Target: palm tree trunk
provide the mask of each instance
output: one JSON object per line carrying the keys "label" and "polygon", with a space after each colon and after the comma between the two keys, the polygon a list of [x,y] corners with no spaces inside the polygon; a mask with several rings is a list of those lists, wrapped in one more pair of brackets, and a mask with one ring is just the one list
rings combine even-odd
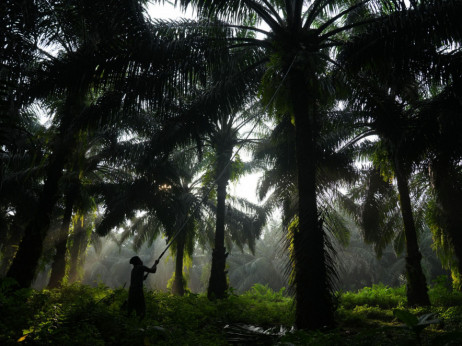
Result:
{"label": "palm tree trunk", "polygon": [[172,287],[172,294],[180,296],[184,295],[183,269],[184,250],[185,244],[186,229],[184,229],[179,235],[177,239],[176,257],[175,268],[175,274],[174,281]]}
{"label": "palm tree trunk", "polygon": [[306,82],[302,73],[295,71],[290,75],[292,102],[295,119],[296,137],[296,150],[299,202],[299,228],[295,231],[293,240],[294,252],[293,257],[295,269],[296,315],[296,327],[302,329],[317,329],[334,324],[333,304],[326,267],[326,261],[323,229],[318,217],[316,187],[316,171],[317,165],[315,147],[317,135],[316,131],[315,106],[314,99],[308,97]]}
{"label": "palm tree trunk", "polygon": [[73,205],[74,197],[71,191],[66,198],[66,203],[61,227],[58,236],[56,247],[56,252],[53,258],[51,273],[50,279],[48,284],[48,288],[56,288],[60,286],[65,276],[66,256],[67,243],[72,214]]}
{"label": "palm tree trunk", "polygon": [[74,232],[72,236],[72,245],[70,251],[69,276],[68,282],[73,283],[79,280],[79,269],[84,260],[81,258],[85,251],[87,243],[87,236],[86,231],[83,225],[83,221],[79,219],[74,223]]}
{"label": "palm tree trunk", "polygon": [[403,171],[399,158],[394,158],[394,171],[395,171],[400,199],[401,212],[403,220],[406,240],[406,253],[407,291],[407,302],[409,306],[426,306],[430,305],[426,280],[422,270],[421,263],[422,256],[418,247],[417,234],[414,221],[407,178]]}
{"label": "palm tree trunk", "polygon": [[226,297],[228,286],[225,268],[227,255],[224,243],[225,219],[225,214],[226,208],[225,204],[226,200],[226,190],[230,175],[230,169],[228,163],[232,154],[232,150],[217,151],[218,160],[217,169],[217,174],[221,174],[217,182],[217,208],[216,223],[215,242],[212,257],[212,266],[208,289],[208,299],[221,299]]}

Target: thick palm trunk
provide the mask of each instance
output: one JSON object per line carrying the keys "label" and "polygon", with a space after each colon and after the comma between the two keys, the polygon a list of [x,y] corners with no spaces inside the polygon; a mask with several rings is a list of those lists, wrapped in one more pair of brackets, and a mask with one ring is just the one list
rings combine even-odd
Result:
{"label": "thick palm trunk", "polygon": [[291,89],[296,131],[296,150],[299,202],[299,228],[293,236],[295,275],[296,307],[296,327],[302,329],[318,329],[328,326],[332,326],[334,322],[332,298],[327,275],[325,250],[324,245],[324,234],[318,216],[316,196],[316,157],[315,148],[316,138],[315,111],[314,100],[307,97],[305,81],[302,73],[294,72],[291,76]]}
{"label": "thick palm trunk", "polygon": [[56,145],[52,155],[50,164],[47,170],[47,178],[45,182],[44,187],[39,199],[37,208],[35,215],[25,228],[24,235],[12,264],[6,276],[13,278],[19,283],[20,287],[29,287],[33,281],[38,263],[43,249],[43,242],[47,233],[50,223],[51,214],[58,198],[58,183],[63,174],[63,170],[66,160],[66,156],[65,146],[60,140],[60,144]]}
{"label": "thick palm trunk", "polygon": [[441,206],[440,210],[443,220],[443,231],[447,234],[451,241],[458,264],[458,271],[462,276],[462,233],[460,230],[462,226],[462,188],[458,183],[458,175],[449,159],[440,154],[440,157],[432,163],[432,181],[436,194],[438,202]]}
{"label": "thick palm trunk", "polygon": [[217,204],[216,227],[214,247],[212,255],[212,266],[208,289],[208,299],[221,299],[226,297],[228,286],[225,268],[227,255],[224,243],[226,200],[226,190],[230,175],[230,169],[228,163],[231,157],[232,150],[225,150],[221,152],[217,152],[218,156],[217,174],[221,174],[217,182]]}
{"label": "thick palm trunk", "polygon": [[175,274],[174,281],[172,287],[172,292],[174,295],[183,296],[184,294],[183,271],[183,265],[184,253],[186,229],[182,231],[179,235],[177,239],[176,257],[175,268]]}
{"label": "thick palm trunk", "polygon": [[422,270],[421,263],[422,256],[418,247],[417,234],[414,221],[407,178],[402,169],[401,163],[398,158],[395,158],[394,165],[400,199],[401,214],[403,219],[405,236],[406,238],[406,253],[407,291],[407,302],[409,306],[417,306],[415,305],[425,306],[430,305],[426,280]]}
{"label": "thick palm trunk", "polygon": [[67,242],[69,233],[69,229],[72,215],[73,203],[74,198],[71,192],[66,198],[66,203],[62,222],[58,236],[58,240],[56,246],[56,252],[53,258],[53,260],[50,278],[48,285],[48,288],[56,288],[60,286],[65,276],[66,258]]}

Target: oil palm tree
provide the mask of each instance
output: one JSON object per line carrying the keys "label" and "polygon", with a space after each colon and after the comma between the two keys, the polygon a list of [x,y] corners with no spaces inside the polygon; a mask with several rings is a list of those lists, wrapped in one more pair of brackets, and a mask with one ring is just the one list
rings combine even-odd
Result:
{"label": "oil palm tree", "polygon": [[[208,298],[224,298],[228,287],[225,269],[227,253],[225,247],[225,229],[226,225],[230,226],[233,220],[232,209],[226,208],[227,186],[231,178],[236,166],[238,157],[234,157],[233,153],[237,148],[250,143],[252,139],[246,138],[240,138],[239,133],[240,129],[248,123],[250,115],[237,112],[233,114],[223,114],[214,124],[212,130],[205,139],[205,143],[209,145],[214,154],[213,173],[214,180],[217,186],[216,189],[216,226],[211,274],[209,282],[208,293]],[[253,239],[257,238],[266,219],[265,213],[262,209],[252,222],[246,224],[249,234],[254,234],[247,239],[251,243]],[[234,210],[234,215],[238,212]]]}
{"label": "oil palm tree", "polygon": [[[408,278],[407,293],[408,305],[430,305],[427,289],[426,280],[421,267],[421,261],[422,257],[418,246],[416,222],[411,201],[411,192],[409,186],[409,180],[412,173],[413,164],[419,162],[423,156],[422,145],[418,140],[420,136],[414,132],[418,120],[412,115],[419,93],[414,83],[404,81],[404,76],[400,76],[403,82],[393,87],[388,86],[386,90],[372,81],[372,77],[368,80],[363,78],[357,83],[362,83],[353,94],[351,99],[355,109],[363,114],[356,119],[357,124],[362,124],[365,128],[372,129],[381,141],[377,143],[373,161],[385,176],[392,176],[396,179],[399,196],[400,209],[404,226],[406,251],[406,270]],[[411,82],[413,77],[409,76]]]}
{"label": "oil palm tree", "polygon": [[[223,38],[226,31],[221,27],[211,29],[215,36],[205,39],[211,47],[205,47],[205,54],[213,56],[207,58],[206,70],[201,73],[195,88],[181,98],[182,106],[175,108],[178,113],[174,127],[183,128],[183,123],[189,123],[194,126],[189,135],[195,140],[200,156],[202,148],[206,151],[210,166],[206,171],[203,183],[210,187],[216,184],[216,191],[211,194],[217,203],[213,207],[216,214],[216,220],[211,274],[209,279],[208,296],[211,299],[226,297],[227,291],[225,239],[229,233],[237,243],[249,243],[251,248],[266,220],[266,212],[261,208],[246,201],[235,199],[235,206],[226,207],[227,187],[230,179],[238,179],[238,167],[242,164],[235,152],[256,139],[250,137],[251,133],[246,136],[241,134],[243,128],[254,126],[261,122],[262,110],[256,99],[258,89],[254,82],[262,77],[263,69],[256,67],[248,70],[246,74],[239,73],[242,69],[259,61],[261,54],[239,50],[235,51],[223,44],[223,39],[217,41],[217,37]],[[203,30],[204,22],[195,23],[187,21],[179,23],[164,23],[166,35],[169,31],[189,33],[194,38],[197,29]],[[249,35],[245,30],[241,30],[241,37]]]}
{"label": "oil palm tree", "polygon": [[[333,324],[333,303],[325,266],[324,235],[321,228],[316,198],[316,169],[318,165],[315,146],[319,133],[318,122],[319,106],[326,103],[332,95],[332,89],[325,81],[325,77],[334,62],[330,52],[343,43],[347,33],[354,27],[365,25],[375,19],[370,18],[356,22],[345,23],[344,19],[352,12],[364,5],[364,1],[353,5],[335,1],[315,1],[308,3],[302,0],[272,1],[245,0],[223,1],[184,0],[177,2],[185,6],[193,6],[205,17],[221,19],[231,24],[223,24],[230,30],[237,28],[253,31],[255,35],[244,37],[236,35],[229,39],[229,45],[237,50],[241,49],[263,53],[259,66],[263,66],[266,72],[262,80],[263,92],[267,101],[281,83],[283,87],[274,104],[278,112],[289,111],[294,120],[296,133],[296,151],[300,226],[294,237],[296,297],[296,327],[314,329]],[[267,30],[248,24],[253,21],[267,25]],[[309,311],[318,311],[314,315]]]}

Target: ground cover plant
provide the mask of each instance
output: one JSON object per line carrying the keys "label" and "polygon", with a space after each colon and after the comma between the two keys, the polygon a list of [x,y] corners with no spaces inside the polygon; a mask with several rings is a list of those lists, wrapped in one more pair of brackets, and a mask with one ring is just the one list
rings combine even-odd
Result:
{"label": "ground cover plant", "polygon": [[[338,295],[338,308],[336,314],[337,326],[333,329],[307,332],[293,330],[294,319],[293,302],[286,294],[285,290],[275,292],[265,286],[256,284],[250,291],[240,295],[230,294],[227,299],[211,301],[204,295],[190,294],[181,297],[158,291],[146,292],[147,314],[145,319],[140,322],[136,316],[127,317],[124,304],[127,298],[127,292],[124,288],[110,289],[102,285],[95,287],[76,284],[57,289],[39,291],[30,289],[13,290],[15,284],[10,280],[2,280],[0,288],[0,344],[5,345],[21,344],[28,345],[196,345],[260,344],[301,345],[401,345],[456,345],[462,343],[462,294],[447,288],[440,282],[429,291],[433,306],[425,308],[406,309],[404,287],[392,288],[381,285],[366,287],[356,292],[346,292]],[[421,328],[418,335],[393,314],[397,309],[417,318],[426,314],[434,314],[436,321]]]}

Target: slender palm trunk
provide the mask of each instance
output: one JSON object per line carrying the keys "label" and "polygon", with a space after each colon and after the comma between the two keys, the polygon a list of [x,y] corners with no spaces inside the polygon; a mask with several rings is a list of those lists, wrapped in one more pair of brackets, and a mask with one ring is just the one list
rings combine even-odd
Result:
{"label": "slender palm trunk", "polygon": [[56,252],[53,258],[51,273],[50,279],[48,284],[48,288],[56,288],[60,286],[65,276],[66,258],[67,243],[72,214],[73,204],[73,194],[69,193],[66,198],[65,208],[62,222],[58,236],[58,240],[56,246]]}
{"label": "slender palm trunk", "polygon": [[172,287],[172,292],[174,295],[183,296],[184,294],[183,270],[183,265],[185,242],[186,230],[183,230],[179,235],[177,239],[176,257],[175,268],[175,274],[174,281]]}
{"label": "slender palm trunk", "polygon": [[406,240],[406,261],[407,283],[407,302],[409,306],[417,306],[415,305],[425,306],[430,305],[426,280],[422,270],[421,263],[422,256],[418,247],[417,234],[414,221],[411,203],[407,177],[402,168],[399,158],[395,158],[393,162],[398,186],[398,190],[400,198],[400,207],[404,225],[404,229]]}
{"label": "slender palm trunk", "polygon": [[315,151],[316,137],[316,110],[314,100],[307,97],[308,93],[303,92],[307,89],[303,74],[294,71],[291,76],[292,101],[295,119],[296,137],[296,150],[299,200],[299,228],[293,236],[295,276],[296,306],[296,327],[302,329],[318,329],[327,326],[332,326],[334,322],[332,298],[327,275],[324,242],[324,235],[318,215],[316,196],[316,170],[317,164]]}
{"label": "slender palm trunk", "polygon": [[230,175],[230,168],[228,164],[232,154],[232,150],[217,151],[218,157],[217,174],[221,174],[217,182],[217,207],[216,224],[215,241],[212,256],[212,266],[208,289],[208,299],[221,299],[226,297],[228,286],[225,268],[227,255],[224,243],[225,219],[226,205],[225,207],[226,197],[226,190]]}

